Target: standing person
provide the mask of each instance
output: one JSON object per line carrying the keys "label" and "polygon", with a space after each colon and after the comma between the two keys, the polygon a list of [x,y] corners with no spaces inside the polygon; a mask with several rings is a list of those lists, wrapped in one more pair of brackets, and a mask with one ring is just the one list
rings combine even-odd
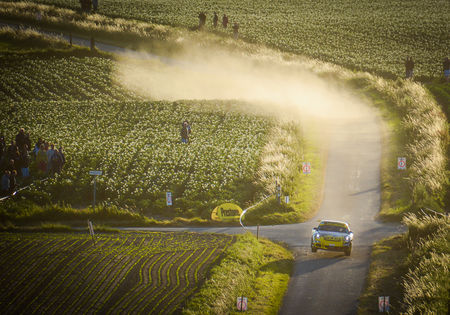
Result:
{"label": "standing person", "polygon": [[206,22],[206,14],[204,12],[200,12],[198,16],[199,20],[199,30],[203,29],[204,26]]}
{"label": "standing person", "polygon": [[66,161],[65,156],[63,152],[63,150],[62,146],[60,146],[57,152],[59,153],[61,160],[61,167],[60,172],[62,169],[62,168],[64,165]]}
{"label": "standing person", "polygon": [[29,172],[30,156],[28,152],[28,147],[25,143],[22,150],[20,153],[19,164],[20,164],[22,177],[25,178],[29,177]]}
{"label": "standing person", "polygon": [[17,186],[16,178],[17,174],[16,170],[15,170],[11,172],[9,179],[9,192],[12,196],[15,193]]}
{"label": "standing person", "polygon": [[450,78],[450,59],[447,57],[446,57],[443,62],[443,67],[444,75],[446,82],[449,82]]}
{"label": "standing person", "polygon": [[14,140],[11,140],[11,144],[8,146],[7,151],[7,156],[8,160],[11,159],[16,159],[18,158],[17,154],[18,150],[18,148]]}
{"label": "standing person", "polygon": [[25,145],[27,141],[25,132],[23,128],[20,128],[18,133],[15,138],[15,140],[16,144],[20,151],[21,150],[22,150],[24,143]]}
{"label": "standing person", "polygon": [[6,143],[4,135],[1,135],[0,138],[0,159],[1,159],[3,155],[6,150]]}
{"label": "standing person", "polygon": [[182,125],[181,132],[181,139],[182,143],[189,143],[189,136],[191,132],[191,128],[188,122],[189,121],[184,121]]}
{"label": "standing person", "polygon": [[58,174],[61,172],[63,163],[63,158],[59,151],[57,150],[56,149],[52,156],[50,163],[51,164],[50,168],[50,172],[51,174],[58,173]]}
{"label": "standing person", "polygon": [[406,61],[405,61],[406,79],[409,79],[413,77],[414,67],[414,62],[412,58],[413,57],[407,57]]}
{"label": "standing person", "polygon": [[40,148],[37,154],[36,161],[37,166],[38,170],[42,173],[45,173],[47,169],[47,162],[48,160],[44,144],[41,144]]}
{"label": "standing person", "polygon": [[238,23],[234,23],[233,28],[233,32],[235,40],[236,39],[238,39],[239,34],[238,36],[239,25]]}
{"label": "standing person", "polygon": [[38,140],[34,147],[33,151],[32,152],[34,156],[35,159],[37,156],[38,151],[39,151],[42,144],[43,144],[43,140],[40,138],[38,138]]}
{"label": "standing person", "polygon": [[7,170],[5,170],[1,180],[1,189],[3,194],[7,194],[9,192],[10,186],[10,172]]}
{"label": "standing person", "polygon": [[222,24],[223,28],[227,28],[228,22],[228,18],[226,14],[224,14],[222,18]]}
{"label": "standing person", "polygon": [[98,8],[98,0],[92,0],[93,10],[93,11],[97,12]]}
{"label": "standing person", "polygon": [[214,12],[213,21],[213,27],[216,28],[218,24],[218,16],[216,12]]}
{"label": "standing person", "polygon": [[49,148],[46,152],[47,158],[47,172],[50,171],[51,165],[51,160],[53,156],[54,152],[55,154],[54,145],[52,144],[50,144],[50,150]]}

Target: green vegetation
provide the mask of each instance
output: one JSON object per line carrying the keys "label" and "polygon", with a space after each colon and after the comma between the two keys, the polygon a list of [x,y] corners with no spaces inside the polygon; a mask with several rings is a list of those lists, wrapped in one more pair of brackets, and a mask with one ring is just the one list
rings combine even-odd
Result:
{"label": "green vegetation", "polygon": [[[448,53],[450,27],[447,22],[447,13],[450,9],[450,3],[445,0],[415,0],[411,1],[395,0],[390,1],[354,0],[281,1],[259,0],[254,1],[202,0],[179,1],[175,0],[138,0],[134,1],[104,0],[99,5],[99,14],[187,28],[195,28],[198,24],[198,11],[206,11],[207,17],[206,30],[220,34],[231,35],[233,22],[238,22],[240,26],[239,32],[244,39],[276,47],[282,50],[304,55],[344,66],[348,68],[367,71],[391,77],[396,76],[404,77],[404,58],[410,54],[416,62],[416,76],[421,79],[442,76],[441,64],[443,59]],[[224,12],[230,17],[230,24],[226,32],[220,26],[216,31],[212,26],[212,15],[215,10],[221,16]],[[43,3],[78,10],[80,6],[78,0],[35,0],[32,2]]]}
{"label": "green vegetation", "polygon": [[359,308],[359,314],[378,313],[377,296],[390,296],[391,314],[446,314],[448,310],[448,304],[450,288],[450,273],[449,269],[450,257],[450,225],[447,217],[437,216],[408,214],[402,221],[408,226],[408,233],[383,240],[374,245],[371,264],[365,291],[361,297]]}
{"label": "green vegetation", "polygon": [[96,310],[105,313],[110,311],[157,313],[172,312],[181,308],[186,298],[193,293],[204,280],[209,270],[224,251],[234,241],[231,236],[208,234],[151,232],[153,233],[135,233],[103,234],[97,235],[95,244],[87,234],[2,233],[0,242],[2,249],[0,262],[4,268],[1,277],[0,306],[4,312],[41,313],[59,312],[63,310],[72,313],[83,313]]}
{"label": "green vegetation", "polygon": [[[33,185],[26,194],[22,194],[3,203],[1,216],[5,221],[20,225],[33,222],[60,222],[77,224],[92,215],[106,224],[111,224],[114,219],[136,225],[167,224],[169,219],[174,226],[182,223],[203,224],[209,220],[212,209],[221,202],[230,201],[245,207],[255,202],[264,194],[272,194],[276,177],[283,181],[285,194],[290,194],[294,207],[282,211],[297,212],[283,221],[292,222],[304,219],[314,208],[316,182],[307,180],[309,196],[297,202],[295,194],[303,183],[297,174],[303,154],[308,155],[316,149],[309,145],[305,146],[298,125],[292,122],[282,123],[264,114],[256,114],[253,105],[235,101],[209,101],[149,102],[123,87],[117,74],[117,64],[113,59],[96,56],[70,56],[70,50],[59,55],[45,56],[35,52],[5,53],[0,56],[5,65],[1,75],[0,94],[3,109],[0,118],[6,139],[12,139],[20,126],[24,127],[34,140],[40,137],[64,147],[67,161],[62,174]],[[92,192],[91,177],[87,172],[93,169],[101,169],[105,173],[97,180],[97,199],[101,204],[100,210],[74,210],[69,205],[83,208],[90,204]],[[184,119],[190,120],[194,132],[189,145],[179,144],[179,127]],[[275,151],[284,151],[278,167],[272,168],[270,157]],[[174,206],[169,208],[165,202],[165,191],[173,192]],[[12,31],[14,40],[25,37],[18,31]],[[315,166],[320,169],[320,160],[314,152]],[[53,39],[35,35],[42,43]],[[283,141],[279,141],[281,137],[294,143],[293,147]],[[269,213],[276,213],[281,207],[271,207]],[[270,218],[262,221],[269,223],[277,222]],[[32,173],[36,175],[39,171],[33,166]],[[117,209],[124,206],[134,211]],[[50,205],[58,201],[65,204]]]}
{"label": "green vegetation", "polygon": [[[115,311],[160,314],[183,310],[185,313],[206,314],[228,313],[235,309],[236,297],[242,294],[249,298],[250,312],[275,315],[280,305],[288,283],[293,257],[285,248],[265,240],[258,240],[250,234],[234,237],[224,235],[208,234],[159,232],[131,233],[109,231],[109,234],[97,234],[95,244],[87,234],[65,233],[1,233],[0,244],[2,251],[0,262],[4,269],[0,278],[0,306],[4,312],[41,313],[57,313],[63,310],[72,313],[83,313],[95,310],[104,313]],[[186,304],[186,300],[192,296],[192,300]]]}
{"label": "green vegetation", "polygon": [[237,241],[225,251],[225,255],[221,263],[211,269],[210,276],[199,291],[188,303],[184,310],[184,314],[236,314],[236,297],[241,296],[248,297],[248,311],[252,314],[277,314],[281,304],[289,279],[292,268],[293,260],[292,254],[283,248],[263,239],[259,240],[249,233],[245,235],[237,236]]}

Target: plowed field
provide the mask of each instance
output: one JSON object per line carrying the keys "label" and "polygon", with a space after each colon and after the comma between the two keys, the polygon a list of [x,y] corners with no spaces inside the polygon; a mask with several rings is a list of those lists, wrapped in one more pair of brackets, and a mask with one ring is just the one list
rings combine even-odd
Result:
{"label": "plowed field", "polygon": [[126,233],[97,236],[95,244],[87,235],[75,234],[2,234],[0,242],[0,308],[3,314],[22,314],[101,313],[171,313],[180,308],[187,297],[194,291],[223,251],[234,239],[229,236],[206,234],[180,233]]}

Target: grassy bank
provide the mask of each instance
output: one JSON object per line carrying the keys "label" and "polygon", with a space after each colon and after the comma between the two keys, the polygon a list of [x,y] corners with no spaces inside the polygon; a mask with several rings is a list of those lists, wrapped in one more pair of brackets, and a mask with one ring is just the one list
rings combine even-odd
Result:
{"label": "grassy bank", "polygon": [[403,235],[396,236],[380,241],[374,245],[371,258],[371,264],[364,293],[360,297],[359,314],[373,314],[378,313],[378,296],[390,296],[391,314],[446,314],[448,310],[450,275],[449,267],[450,259],[450,224],[448,218],[437,216],[408,214],[402,221],[408,226],[408,232]]}
{"label": "grassy bank", "polygon": [[246,235],[238,236],[236,242],[225,251],[222,261],[210,271],[210,275],[201,288],[187,304],[182,313],[187,314],[236,314],[236,299],[240,296],[248,297],[248,312],[252,314],[277,314],[286,290],[292,268],[293,260],[292,254],[280,246],[263,239],[257,240],[251,233]]}

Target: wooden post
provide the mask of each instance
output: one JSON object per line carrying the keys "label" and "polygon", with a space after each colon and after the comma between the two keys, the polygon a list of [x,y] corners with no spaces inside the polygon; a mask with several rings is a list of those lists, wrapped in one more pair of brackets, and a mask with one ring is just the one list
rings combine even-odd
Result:
{"label": "wooden post", "polygon": [[69,41],[71,48],[72,46],[72,35],[73,34],[69,33]]}
{"label": "wooden post", "polygon": [[258,223],[257,228],[257,241],[259,238],[259,229],[260,227]]}
{"label": "wooden post", "polygon": [[94,37],[91,37],[90,42],[90,47],[91,51],[94,51],[95,47],[95,41]]}

